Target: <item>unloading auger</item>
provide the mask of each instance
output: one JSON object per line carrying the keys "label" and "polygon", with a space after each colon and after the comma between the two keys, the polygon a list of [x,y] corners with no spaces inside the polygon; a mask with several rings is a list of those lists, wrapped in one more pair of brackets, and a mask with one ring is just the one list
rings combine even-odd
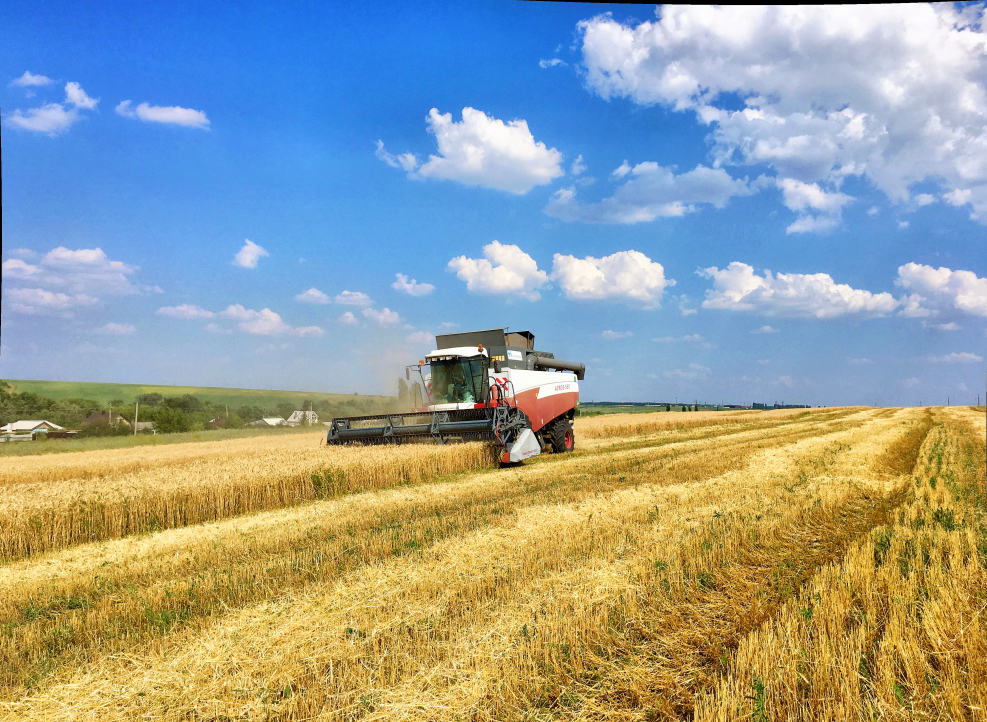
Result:
{"label": "unloading auger", "polygon": [[509,332],[505,328],[436,336],[437,348],[416,365],[405,368],[407,380],[416,372],[420,381],[412,385],[414,410],[408,413],[332,419],[326,444],[435,442],[489,440],[498,445],[501,463],[516,463],[535,456],[549,447],[556,453],[573,451],[575,441],[572,423],[579,396],[578,382],[584,378],[585,364],[555,359],[553,353],[534,351],[534,335],[529,332]]}

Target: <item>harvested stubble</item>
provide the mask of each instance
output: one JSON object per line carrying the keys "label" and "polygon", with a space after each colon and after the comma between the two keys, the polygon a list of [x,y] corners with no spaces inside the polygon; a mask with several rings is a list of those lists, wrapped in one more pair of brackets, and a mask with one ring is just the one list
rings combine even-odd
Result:
{"label": "harvested stubble", "polygon": [[344,498],[217,524],[78,548],[36,560],[25,560],[0,569],[0,582],[9,592],[0,603],[0,622],[10,630],[0,661],[8,671],[2,678],[5,685],[14,686],[30,682],[59,660],[85,659],[93,648],[105,652],[121,650],[148,636],[194,624],[237,605],[278,595],[279,591],[422,548],[448,536],[513,521],[513,514],[522,507],[545,502],[571,502],[593,494],[627,487],[658,476],[673,482],[704,480],[738,465],[758,450],[861,424],[861,420],[795,424],[766,436],[763,431],[725,432],[712,439],[673,441],[686,435],[668,435],[661,448],[626,450],[600,457],[554,457],[553,463],[527,468],[521,485],[510,475],[486,475],[470,480]]}
{"label": "harvested stubble", "polygon": [[661,432],[734,424],[754,421],[767,422],[775,422],[795,417],[803,417],[817,414],[828,415],[832,409],[800,410],[782,410],[769,412],[747,411],[694,412],[681,414],[667,413],[650,415],[646,417],[636,414],[615,414],[578,420],[578,429],[581,436],[590,439],[649,435]]}
{"label": "harvested stubble", "polygon": [[[129,473],[60,481],[8,484],[0,502],[0,558],[13,559],[92,541],[116,538],[140,532],[168,529],[360,490],[370,490],[420,482],[441,475],[483,468],[495,462],[489,445],[474,443],[444,446],[412,445],[397,447],[321,448],[317,446],[202,457]],[[40,460],[52,460],[57,468],[61,459],[51,456]]]}
{"label": "harvested stubble", "polygon": [[[90,455],[74,454],[31,458],[5,472],[8,483],[0,505],[0,559],[14,559],[86,542],[115,538],[135,533],[168,529],[360,490],[370,490],[490,465],[494,460],[489,445],[471,444],[437,447],[432,446],[319,448],[316,437],[280,437],[287,445],[278,447],[270,437],[257,447],[252,439],[152,448],[103,451]],[[661,444],[713,434],[688,428],[663,434]],[[774,425],[790,427],[794,422],[781,418],[736,429],[750,436]],[[820,418],[837,418],[848,412],[833,412]],[[643,446],[639,441],[624,444],[630,448]]]}
{"label": "harvested stubble", "polygon": [[0,470],[0,485],[80,479],[94,479],[118,476],[170,466],[180,467],[196,461],[232,457],[247,458],[273,451],[304,450],[319,446],[324,438],[323,432],[275,434],[247,438],[113,449],[69,452],[47,455],[4,458]]}
{"label": "harvested stubble", "polygon": [[987,705],[987,572],[987,522],[984,505],[984,440],[962,412],[938,411],[938,424],[926,440],[915,475],[907,480],[908,501],[888,522],[863,537],[841,562],[824,566],[774,620],[752,633],[740,645],[725,676],[697,706],[697,720],[772,719],[813,720],[877,719],[982,719]]}
{"label": "harvested stubble", "polygon": [[891,415],[869,412],[836,422],[787,428],[788,441],[768,443],[778,429],[707,439],[595,458],[587,455],[518,471],[490,472],[474,483],[474,491],[512,486],[525,492],[504,503],[504,522],[459,536],[449,536],[409,555],[320,579],[274,599],[234,611],[212,624],[147,643],[123,657],[91,658],[57,671],[38,693],[11,705],[11,712],[24,716],[174,719],[269,718],[489,719],[528,718],[540,711],[556,716],[647,718],[647,713],[685,714],[695,693],[714,678],[734,644],[776,610],[814,572],[814,564],[837,559],[856,534],[883,518],[894,505],[896,478],[883,455],[888,446],[908,455],[910,433],[922,420],[914,411]]}

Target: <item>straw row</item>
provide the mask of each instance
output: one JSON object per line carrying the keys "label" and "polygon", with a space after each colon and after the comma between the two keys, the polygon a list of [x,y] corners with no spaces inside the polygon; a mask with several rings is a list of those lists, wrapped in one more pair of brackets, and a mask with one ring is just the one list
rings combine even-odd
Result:
{"label": "straw row", "polygon": [[[88,477],[7,485],[0,503],[0,558],[14,559],[82,543],[184,526],[361,490],[373,490],[399,484],[412,484],[440,475],[482,468],[496,462],[490,444],[381,446],[373,447],[299,447],[291,437],[282,437],[292,442],[286,447],[243,448],[239,453],[217,455],[216,448],[240,449],[210,441],[207,451],[166,449],[167,464],[121,474],[112,471],[136,463],[132,454],[112,454],[103,471],[97,462],[72,461],[68,464],[54,454],[45,458],[55,471],[87,467]],[[622,459],[648,454],[647,448],[686,442],[695,431],[686,430],[632,443],[629,449],[604,455],[610,463],[635,465]],[[779,444],[802,433],[816,433],[827,424],[790,423],[760,443]],[[725,429],[721,433],[738,440],[764,434],[761,424]],[[96,459],[104,459],[109,452],[97,452]],[[718,433],[706,432],[700,436],[714,436]]]}
{"label": "straw row", "polygon": [[353,448],[340,451],[315,448],[199,460],[182,466],[151,469],[110,479],[29,484],[8,487],[0,504],[0,558],[12,559],[92,541],[116,538],[137,533],[175,528],[357,491],[381,489],[397,485],[418,483],[438,476],[483,468],[496,462],[490,445],[476,443],[444,446],[422,445]]}

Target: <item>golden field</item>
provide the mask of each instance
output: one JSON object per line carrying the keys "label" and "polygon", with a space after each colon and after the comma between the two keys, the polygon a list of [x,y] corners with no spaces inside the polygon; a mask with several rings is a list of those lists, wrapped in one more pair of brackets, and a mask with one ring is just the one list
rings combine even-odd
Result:
{"label": "golden field", "polygon": [[575,454],[542,456],[520,467],[497,469],[484,445],[325,448],[313,434],[4,459],[0,479],[0,718],[22,720],[573,720],[987,719],[987,532],[983,409],[852,409],[616,415],[577,420]]}

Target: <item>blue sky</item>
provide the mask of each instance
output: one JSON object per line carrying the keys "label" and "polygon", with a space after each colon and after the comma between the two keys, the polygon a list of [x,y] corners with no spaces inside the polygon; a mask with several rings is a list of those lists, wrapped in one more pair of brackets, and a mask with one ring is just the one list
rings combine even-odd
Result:
{"label": "blue sky", "polygon": [[0,66],[4,179],[1,377],[235,386],[391,393],[400,368],[432,348],[432,334],[504,325],[535,332],[539,348],[588,364],[582,399],[865,404],[970,403],[983,391],[987,337],[987,69],[979,5],[754,10],[504,2],[270,7],[102,3],[97,7],[9,2],[0,7]]}

